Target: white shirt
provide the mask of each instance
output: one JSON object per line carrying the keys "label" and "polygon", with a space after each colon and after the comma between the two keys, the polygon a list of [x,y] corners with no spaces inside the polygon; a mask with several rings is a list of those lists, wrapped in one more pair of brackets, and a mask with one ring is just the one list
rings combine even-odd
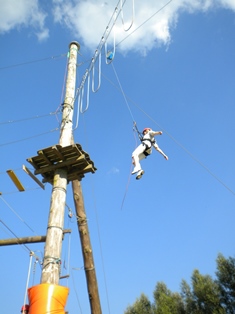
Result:
{"label": "white shirt", "polygon": [[144,135],[142,139],[142,143],[146,145],[149,148],[151,148],[152,144],[154,144],[155,143],[154,132],[151,130],[149,131]]}

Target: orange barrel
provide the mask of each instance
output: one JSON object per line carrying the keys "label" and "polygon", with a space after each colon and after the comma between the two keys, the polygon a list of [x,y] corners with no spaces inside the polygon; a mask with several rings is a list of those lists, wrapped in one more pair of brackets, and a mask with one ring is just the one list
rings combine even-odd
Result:
{"label": "orange barrel", "polygon": [[52,313],[61,314],[65,314],[65,307],[69,291],[70,290],[66,287],[53,284],[44,283],[32,287],[28,289],[29,304],[30,304],[29,314],[48,314]]}

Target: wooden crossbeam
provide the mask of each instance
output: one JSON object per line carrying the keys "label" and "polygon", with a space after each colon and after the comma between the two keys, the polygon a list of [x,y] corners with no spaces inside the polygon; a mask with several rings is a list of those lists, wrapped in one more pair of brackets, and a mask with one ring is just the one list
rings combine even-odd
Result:
{"label": "wooden crossbeam", "polygon": [[[46,241],[46,236],[34,236],[30,237],[19,237],[8,239],[4,239],[0,240],[0,246],[18,245],[19,244],[37,243],[44,242]],[[71,233],[72,232],[71,229],[64,229],[63,231],[63,235],[67,233]]]}

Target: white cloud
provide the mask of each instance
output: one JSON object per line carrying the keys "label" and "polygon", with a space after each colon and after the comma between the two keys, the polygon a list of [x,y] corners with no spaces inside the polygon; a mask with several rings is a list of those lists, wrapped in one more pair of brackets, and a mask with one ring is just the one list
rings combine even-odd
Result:
{"label": "white cloud", "polygon": [[[134,0],[135,8],[134,21],[131,29],[125,33],[121,19],[121,14],[119,15],[115,25],[115,36],[119,51],[126,53],[129,51],[138,51],[145,55],[154,47],[163,46],[168,46],[171,41],[171,29],[177,26],[177,22],[182,12],[194,13],[199,11],[204,12],[214,8],[223,8],[230,9],[235,11],[235,0],[150,0],[146,1],[140,0]],[[69,29],[74,37],[90,50],[94,51],[97,47],[118,3],[118,0],[53,0],[46,4],[52,10],[53,14],[54,22],[61,24]],[[5,33],[13,29],[23,27],[31,27],[40,41],[45,40],[49,37],[49,31],[45,25],[47,15],[39,6],[43,4],[38,0],[0,0],[0,34]],[[123,11],[126,29],[130,25],[132,18],[132,0],[123,0],[124,4]],[[109,35],[108,44],[112,48],[114,31]],[[119,3],[118,9],[121,9]]]}
{"label": "white cloud", "polygon": [[120,173],[120,170],[118,168],[114,167],[112,167],[108,172],[109,175],[113,175],[114,174],[115,175]]}
{"label": "white cloud", "polygon": [[[135,51],[141,52],[145,54],[154,47],[162,45],[168,46],[171,40],[170,30],[174,27],[176,27],[180,12],[187,12],[192,13],[200,11],[205,12],[214,7],[223,7],[235,10],[235,0],[158,0],[160,1],[152,0],[145,1],[139,0],[135,0],[135,9],[134,22],[132,27],[128,32],[124,32],[120,14],[116,24],[116,43],[122,42],[118,47],[122,52]],[[106,2],[102,0],[54,0],[54,17],[55,21],[64,24],[73,32],[75,37],[82,39],[84,45],[92,50],[96,49],[107,26],[118,2],[117,0],[110,0]],[[122,1],[125,2],[123,10],[126,28],[131,23],[132,13],[132,0]],[[109,45],[112,45],[113,31],[109,37]],[[130,34],[127,41],[124,39]]]}
{"label": "white cloud", "polygon": [[39,40],[45,40],[49,35],[49,30],[45,26],[45,22],[46,14],[39,9],[38,0],[0,0],[0,34],[2,34],[10,31],[13,29],[22,27],[33,27]]}
{"label": "white cloud", "polygon": [[233,0],[220,0],[222,6],[224,6],[226,8],[231,9],[235,11],[235,1]]}

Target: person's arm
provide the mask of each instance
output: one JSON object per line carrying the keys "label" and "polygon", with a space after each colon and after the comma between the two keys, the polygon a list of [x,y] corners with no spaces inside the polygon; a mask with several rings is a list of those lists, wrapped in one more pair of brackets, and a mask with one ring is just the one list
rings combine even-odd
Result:
{"label": "person's arm", "polygon": [[161,131],[152,131],[152,134],[153,136],[158,135],[162,135],[163,132]]}
{"label": "person's arm", "polygon": [[163,154],[163,157],[167,160],[168,160],[168,156],[162,151],[156,143],[152,145],[154,146],[154,147],[162,156]]}

